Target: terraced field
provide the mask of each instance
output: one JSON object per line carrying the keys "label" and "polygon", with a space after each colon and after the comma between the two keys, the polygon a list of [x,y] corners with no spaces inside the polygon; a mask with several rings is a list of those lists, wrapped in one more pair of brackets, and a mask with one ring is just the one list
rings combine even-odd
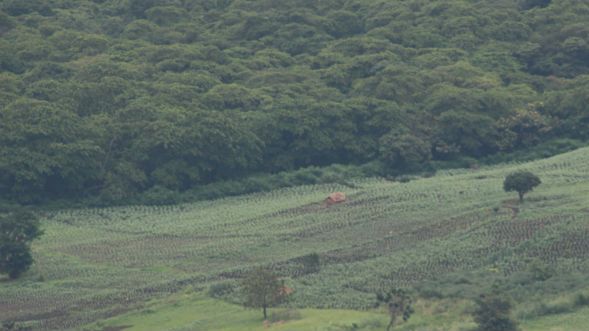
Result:
{"label": "terraced field", "polygon": [[[531,259],[540,259],[560,272],[589,271],[589,147],[555,157],[526,164],[516,164],[469,170],[446,171],[435,176],[403,183],[372,179],[354,182],[353,188],[334,185],[307,186],[233,198],[174,206],[154,207],[139,206],[47,212],[43,220],[45,235],[33,246],[36,263],[23,279],[13,282],[0,282],[0,320],[13,320],[31,326],[33,330],[56,330],[79,329],[84,325],[135,309],[143,308],[148,300],[164,298],[190,288],[197,291],[219,282],[231,284],[254,266],[267,264],[279,272],[295,290],[288,305],[297,307],[363,309],[372,307],[375,291],[393,286],[412,286],[448,273],[485,270],[508,275],[523,269]],[[504,175],[517,169],[528,169],[539,175],[543,183],[520,205],[515,195],[501,191]],[[300,258],[311,253],[319,253],[321,260],[321,272],[306,274]],[[332,191],[344,191],[348,196],[347,202],[329,207],[323,206],[321,201]]]}

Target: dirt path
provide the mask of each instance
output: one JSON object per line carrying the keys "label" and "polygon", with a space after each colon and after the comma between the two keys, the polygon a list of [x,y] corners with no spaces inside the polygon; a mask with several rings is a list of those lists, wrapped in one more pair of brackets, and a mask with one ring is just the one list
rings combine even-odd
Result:
{"label": "dirt path", "polygon": [[511,210],[512,214],[512,220],[516,218],[517,218],[518,215],[520,210],[518,205],[520,200],[514,199],[511,200],[507,200],[503,201],[503,207]]}

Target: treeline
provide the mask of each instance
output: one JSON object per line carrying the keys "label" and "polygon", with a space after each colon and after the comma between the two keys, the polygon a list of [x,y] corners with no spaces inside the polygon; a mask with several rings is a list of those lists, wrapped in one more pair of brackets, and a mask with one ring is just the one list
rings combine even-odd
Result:
{"label": "treeline", "polygon": [[555,138],[589,139],[589,3],[572,0],[480,0],[407,0],[199,0],[5,0],[0,3],[0,197],[33,204],[50,198],[97,197],[105,201],[121,201],[147,190],[185,191],[220,181],[234,180],[254,174],[288,171],[311,166],[377,163],[384,172],[397,173],[427,167],[435,162],[471,158],[480,159],[501,153],[524,150]]}

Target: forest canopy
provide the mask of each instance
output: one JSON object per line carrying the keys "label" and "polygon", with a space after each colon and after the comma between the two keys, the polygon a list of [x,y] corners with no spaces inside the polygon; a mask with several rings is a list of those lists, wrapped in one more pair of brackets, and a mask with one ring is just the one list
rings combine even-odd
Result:
{"label": "forest canopy", "polygon": [[572,0],[409,0],[405,1],[371,0],[4,0],[0,5],[0,197],[28,203],[54,198],[96,196],[115,202],[153,188],[182,191],[219,181],[315,166],[379,162],[387,172],[399,173],[437,161],[476,158],[530,148],[542,142],[563,138],[589,139],[589,2]]}

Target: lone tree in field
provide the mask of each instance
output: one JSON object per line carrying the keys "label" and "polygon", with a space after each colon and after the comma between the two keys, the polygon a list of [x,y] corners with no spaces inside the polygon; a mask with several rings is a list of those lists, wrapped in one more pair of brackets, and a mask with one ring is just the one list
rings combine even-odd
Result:
{"label": "lone tree in field", "polygon": [[281,302],[285,298],[287,294],[284,289],[284,285],[272,271],[265,268],[256,268],[242,281],[242,289],[245,296],[245,306],[253,308],[262,308],[264,320],[267,320],[267,308],[275,305]]}
{"label": "lone tree in field", "polygon": [[504,181],[503,187],[506,192],[517,191],[519,195],[520,202],[522,202],[525,194],[533,190],[537,186],[541,184],[541,181],[538,176],[528,171],[520,171],[509,174]]}
{"label": "lone tree in field", "polygon": [[33,259],[30,253],[30,243],[41,235],[42,231],[39,228],[39,221],[33,213],[23,210],[16,210],[0,216],[0,274],[7,274],[11,279],[15,279],[28,269],[33,262]]}
{"label": "lone tree in field", "polygon": [[518,331],[517,323],[510,317],[512,305],[509,300],[503,298],[497,294],[491,294],[489,295],[481,295],[479,299],[476,302],[477,306],[475,311],[473,313],[474,320],[478,325],[477,331]]}
{"label": "lone tree in field", "polygon": [[390,321],[388,325],[386,330],[389,331],[393,328],[398,317],[402,316],[403,320],[406,321],[410,318],[411,315],[414,311],[412,305],[412,300],[408,293],[402,289],[393,289],[387,293],[381,294],[377,294],[377,304],[379,305],[383,304],[386,305],[390,318]]}

